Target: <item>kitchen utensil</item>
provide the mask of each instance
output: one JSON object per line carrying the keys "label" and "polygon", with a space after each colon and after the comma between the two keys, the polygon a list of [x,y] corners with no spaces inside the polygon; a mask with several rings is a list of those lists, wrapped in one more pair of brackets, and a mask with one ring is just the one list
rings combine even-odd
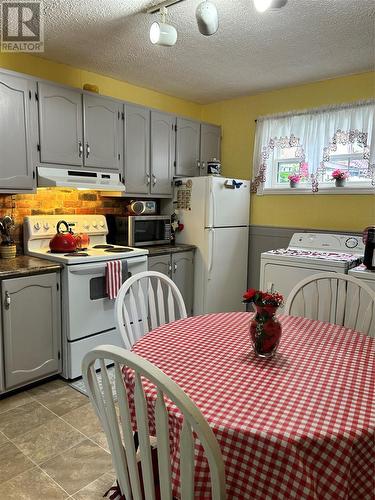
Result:
{"label": "kitchen utensil", "polygon": [[77,250],[84,250],[88,248],[90,242],[90,238],[88,234],[86,233],[76,233],[78,234],[74,234],[74,236],[76,240],[76,244]]}
{"label": "kitchen utensil", "polygon": [[207,173],[213,175],[221,175],[221,165],[220,161],[216,160],[216,158],[213,158],[213,160],[207,162]]}
{"label": "kitchen utensil", "polygon": [[[65,253],[74,252],[77,247],[77,242],[75,237],[71,231],[67,222],[63,220],[58,222],[56,229],[57,233],[50,241],[49,245],[51,252],[61,253]],[[60,230],[61,226],[65,226],[65,231]]]}

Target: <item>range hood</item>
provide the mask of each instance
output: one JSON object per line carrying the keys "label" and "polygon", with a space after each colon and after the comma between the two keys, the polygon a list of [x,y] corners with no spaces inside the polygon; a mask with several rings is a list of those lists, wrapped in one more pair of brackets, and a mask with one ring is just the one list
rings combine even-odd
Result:
{"label": "range hood", "polygon": [[53,168],[45,167],[37,167],[37,187],[66,187],[80,189],[85,189],[105,191],[125,191],[125,185],[121,182],[119,173],[87,171],[76,169]]}

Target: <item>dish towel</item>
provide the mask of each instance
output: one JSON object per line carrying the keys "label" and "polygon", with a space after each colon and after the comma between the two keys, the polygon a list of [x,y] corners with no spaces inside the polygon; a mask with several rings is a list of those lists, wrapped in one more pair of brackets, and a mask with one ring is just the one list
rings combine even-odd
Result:
{"label": "dish towel", "polygon": [[106,262],[106,292],[110,301],[116,298],[122,284],[122,262],[119,260],[115,260]]}

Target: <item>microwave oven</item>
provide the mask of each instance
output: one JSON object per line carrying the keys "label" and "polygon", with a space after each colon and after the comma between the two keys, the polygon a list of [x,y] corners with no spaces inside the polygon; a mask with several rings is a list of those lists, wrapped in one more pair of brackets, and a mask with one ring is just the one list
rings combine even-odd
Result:
{"label": "microwave oven", "polygon": [[119,216],[114,217],[114,221],[108,225],[110,230],[108,241],[115,244],[134,247],[140,247],[152,245],[169,244],[171,236],[171,221],[170,216],[158,215],[152,215],[140,216],[127,216],[123,217]]}

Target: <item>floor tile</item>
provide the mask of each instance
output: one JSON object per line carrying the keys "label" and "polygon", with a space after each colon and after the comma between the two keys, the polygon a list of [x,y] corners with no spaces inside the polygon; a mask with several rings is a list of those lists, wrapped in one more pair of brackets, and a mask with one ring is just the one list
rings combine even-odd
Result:
{"label": "floor tile", "polygon": [[78,408],[69,412],[62,416],[63,420],[67,422],[87,436],[90,437],[102,431],[102,428],[99,420],[95,412],[92,407],[91,403],[81,406]]}
{"label": "floor tile", "polygon": [[107,439],[105,434],[104,431],[101,431],[89,437],[92,439],[92,440],[107,451],[109,452],[109,449]]}
{"label": "floor tile", "polygon": [[98,446],[89,440],[84,441],[56,457],[42,464],[41,467],[70,494],[75,493],[89,484],[111,469],[111,459],[110,455]]}
{"label": "floor tile", "polygon": [[[34,464],[20,451],[17,448],[14,444],[9,442],[0,446],[0,484],[12,478],[25,471],[34,467]],[[0,496],[1,499],[5,497]]]}
{"label": "floor tile", "polygon": [[28,391],[29,395],[37,399],[39,395],[40,396],[49,392],[68,386],[67,382],[66,382],[62,379],[58,378],[45,383],[42,383],[34,387]]}
{"label": "floor tile", "polygon": [[79,492],[74,494],[72,498],[75,500],[102,500],[105,492],[109,490],[116,480],[112,474],[107,473],[102,476],[79,491]]}
{"label": "floor tile", "polygon": [[7,437],[1,432],[0,433],[0,446],[5,443],[9,441]]}
{"label": "floor tile", "polygon": [[88,403],[88,398],[77,391],[66,385],[49,391],[47,391],[32,395],[33,397],[57,415],[61,416],[79,407]]}
{"label": "floor tile", "polygon": [[48,422],[51,419],[56,418],[54,414],[48,410],[36,401],[30,400],[25,404],[9,410],[6,412],[0,413],[0,429],[8,438],[12,439],[22,434]]}
{"label": "floor tile", "polygon": [[26,455],[39,464],[46,461],[82,441],[84,437],[81,433],[74,429],[68,424],[57,417],[47,423],[36,428],[14,439],[14,442]]}
{"label": "floor tile", "polygon": [[5,500],[39,500],[43,499],[48,500],[63,500],[68,497],[67,493],[64,491],[46,474],[38,468],[33,468],[0,485],[0,498]]}
{"label": "floor tile", "polygon": [[0,414],[4,412],[17,407],[31,401],[30,396],[27,392],[21,392],[11,396],[5,396],[4,398],[0,399]]}

